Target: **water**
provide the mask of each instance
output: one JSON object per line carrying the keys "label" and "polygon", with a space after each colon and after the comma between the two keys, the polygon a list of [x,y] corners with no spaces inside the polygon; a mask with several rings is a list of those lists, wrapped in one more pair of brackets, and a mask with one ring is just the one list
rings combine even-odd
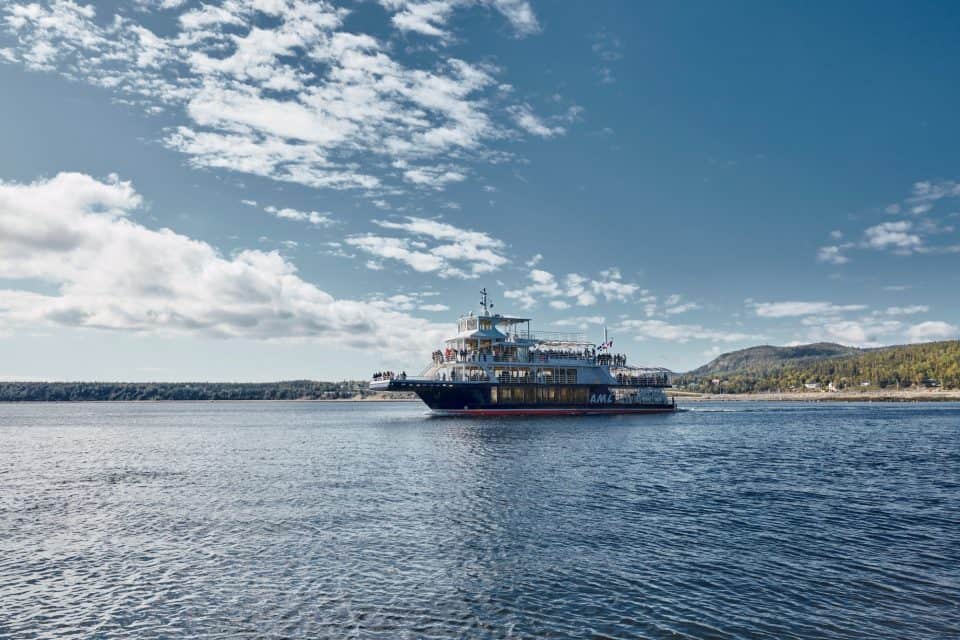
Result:
{"label": "water", "polygon": [[806,405],[746,404],[698,405],[689,413],[661,416],[488,420],[426,418],[420,404],[223,403],[0,405],[0,637],[348,637],[947,638],[960,636],[960,405]]}

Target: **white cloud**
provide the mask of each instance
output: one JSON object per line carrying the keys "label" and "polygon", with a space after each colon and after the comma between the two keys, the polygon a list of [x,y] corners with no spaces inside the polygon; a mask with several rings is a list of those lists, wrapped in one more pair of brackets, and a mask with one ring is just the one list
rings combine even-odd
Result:
{"label": "white cloud", "polygon": [[540,26],[535,14],[528,0],[484,0],[499,12],[509,21],[515,32],[520,37],[533,34],[540,30]]}
{"label": "white cloud", "polygon": [[416,310],[430,312],[441,312],[450,310],[447,305],[436,303],[425,303],[425,299],[433,296],[433,292],[416,292],[412,293],[399,293],[385,298],[379,295],[373,296],[370,300],[370,304],[385,310],[398,311],[411,311]]}
{"label": "white cloud", "polygon": [[904,316],[927,312],[929,308],[923,305],[915,305],[907,307],[889,307],[884,312],[853,319],[834,317],[805,317],[801,323],[809,328],[806,336],[809,341],[824,341],[837,342],[848,345],[871,348],[905,341],[916,342],[954,338],[958,336],[957,327],[941,321],[929,321],[907,326],[899,320],[887,318],[883,316]]}
{"label": "white cloud", "polygon": [[[361,189],[373,198],[396,181],[438,189],[466,178],[465,162],[501,161],[507,154],[488,147],[520,130],[558,136],[564,128],[546,124],[525,105],[511,107],[494,76],[500,71],[488,64],[474,64],[454,58],[417,59],[417,65],[400,62],[389,45],[370,35],[344,29],[350,11],[325,1],[287,0],[223,0],[189,8],[178,2],[141,2],[142,13],[97,14],[93,4],[81,5],[68,0],[50,0],[47,5],[10,2],[0,5],[0,27],[11,33],[12,43],[3,55],[33,70],[54,70],[71,79],[103,87],[122,101],[152,114],[166,110],[174,124],[162,135],[165,145],[189,156],[194,167],[231,170],[324,189]],[[532,33],[539,27],[528,2],[520,0],[385,0],[399,29],[440,32],[454,9],[476,4],[487,5],[506,17],[517,33]],[[135,20],[151,10],[172,11],[178,20],[162,31],[153,32]],[[406,164],[398,174],[389,168],[401,160]]]}
{"label": "white cloud", "polygon": [[809,301],[761,302],[748,301],[747,306],[753,309],[757,316],[768,318],[778,318],[804,316],[818,314],[835,314],[843,312],[866,310],[866,305],[853,304],[845,305],[837,305],[829,302]]}
{"label": "white cloud", "polygon": [[900,307],[894,306],[888,307],[885,311],[885,315],[892,315],[896,316],[901,315],[910,315],[929,312],[930,308],[925,305],[911,305],[909,306]]}
{"label": "white cloud", "polygon": [[910,342],[921,342],[951,339],[960,337],[960,328],[954,325],[941,321],[927,321],[909,327],[906,332],[906,336]]}
{"label": "white cloud", "polygon": [[543,259],[543,254],[537,253],[528,261],[524,264],[528,267],[534,267],[540,263]]}
{"label": "white cloud", "polygon": [[390,18],[393,26],[402,31],[416,32],[423,35],[441,38],[445,38],[449,35],[442,27],[453,13],[455,2],[450,0],[415,1],[407,0],[381,0],[381,4],[386,8],[397,12]]}
{"label": "white cloud", "polygon": [[510,111],[516,124],[523,130],[533,135],[544,138],[548,138],[564,134],[566,129],[561,126],[550,126],[542,121],[533,111],[529,104],[523,104],[512,107]]}
{"label": "white cloud", "polygon": [[405,238],[372,234],[349,236],[345,242],[377,258],[399,261],[419,272],[435,272],[442,277],[473,278],[495,271],[510,261],[502,254],[504,243],[484,232],[463,229],[442,221],[412,216],[408,216],[399,221],[374,220],[375,224],[386,229],[404,232]]}
{"label": "white cloud", "polygon": [[691,311],[697,310],[702,308],[700,305],[694,302],[687,302],[666,307],[664,311],[667,315],[673,315],[685,313]]}
{"label": "white cloud", "polygon": [[902,330],[902,323],[895,320],[884,320],[869,316],[858,319],[844,319],[836,317],[811,317],[803,318],[803,324],[810,327],[807,334],[808,341],[815,342],[835,342],[847,345],[862,347],[877,347],[889,341],[889,337]]}
{"label": "white cloud", "polygon": [[556,308],[566,308],[573,304],[580,306],[590,306],[597,303],[600,298],[608,302],[629,302],[639,293],[644,293],[637,284],[622,282],[619,270],[613,268],[601,272],[601,279],[588,278],[576,273],[567,274],[561,281],[552,273],[539,269],[532,269],[528,275],[532,283],[522,288],[504,291],[504,296],[509,299],[517,300],[522,307],[529,308],[535,306],[540,299],[559,299],[568,306],[552,305]]}
{"label": "white cloud", "polygon": [[960,197],[960,183],[950,180],[943,180],[937,181],[929,180],[914,182],[911,196],[907,201],[914,202],[929,202],[951,197]]}
{"label": "white cloud", "polygon": [[[955,226],[945,223],[944,217],[936,213],[936,206],[939,201],[949,198],[960,198],[960,183],[950,180],[928,180],[916,182],[913,186],[911,193],[902,203],[894,203],[883,208],[886,214],[894,215],[911,214],[915,219],[882,222],[865,228],[859,242],[848,242],[820,247],[817,256],[818,261],[839,266],[850,261],[849,253],[855,249],[869,249],[877,251],[888,251],[899,255],[960,253],[960,244],[938,244],[936,237],[955,232]],[[832,240],[841,240],[845,233],[834,229],[830,234]]]}
{"label": "white cloud", "polygon": [[594,35],[594,41],[591,48],[601,64],[595,68],[599,76],[601,84],[613,84],[616,80],[613,69],[610,67],[623,57],[622,50],[622,42],[618,37],[606,31],[601,31]]}
{"label": "white cloud", "polygon": [[413,169],[409,169],[403,172],[404,180],[410,183],[421,186],[428,186],[437,190],[442,190],[447,184],[452,183],[460,182],[466,179],[466,175],[458,171],[439,167],[431,167],[423,166]]}
{"label": "white cloud", "polygon": [[337,222],[326,213],[319,213],[315,211],[305,212],[290,208],[279,208],[272,206],[267,206],[264,210],[278,218],[303,222],[307,222],[315,226],[333,226]]}
{"label": "white cloud", "polygon": [[705,340],[728,343],[762,339],[762,336],[732,331],[714,330],[691,324],[673,324],[660,320],[624,320],[617,326],[617,330],[630,333],[637,340],[651,339],[672,342],[686,343],[692,340]]}
{"label": "white cloud", "polygon": [[539,23],[528,0],[380,0],[380,4],[388,10],[394,12],[391,21],[394,27],[398,30],[446,40],[451,37],[445,26],[456,9],[476,4],[490,6],[503,15],[509,22],[518,36],[531,35],[539,30]]}
{"label": "white cloud", "polygon": [[915,250],[923,244],[919,236],[911,232],[914,223],[907,221],[898,221],[896,222],[887,222],[867,228],[864,232],[864,241],[866,246],[873,249],[882,250],[891,248],[900,253],[909,253]]}
{"label": "white cloud", "polygon": [[600,326],[605,324],[606,320],[604,316],[577,316],[558,320],[552,323],[556,326],[563,327],[573,327],[581,329],[586,329],[590,326]]}
{"label": "white cloud", "polygon": [[850,245],[835,245],[831,246],[826,246],[819,248],[816,261],[837,265],[841,265],[850,262],[850,258],[842,253],[843,249]]}
{"label": "white cloud", "polygon": [[180,333],[260,339],[295,339],[325,341],[354,347],[407,352],[428,350],[444,333],[438,325],[360,301],[335,298],[298,276],[296,267],[278,253],[244,249],[227,258],[209,244],[166,229],[152,230],[129,218],[143,200],[130,184],[114,177],[104,182],[79,173],[62,173],[53,178],[28,184],[0,183],[0,278],[41,280],[55,287],[55,293],[10,288],[0,292],[0,327],[33,327],[52,325],[154,333]]}

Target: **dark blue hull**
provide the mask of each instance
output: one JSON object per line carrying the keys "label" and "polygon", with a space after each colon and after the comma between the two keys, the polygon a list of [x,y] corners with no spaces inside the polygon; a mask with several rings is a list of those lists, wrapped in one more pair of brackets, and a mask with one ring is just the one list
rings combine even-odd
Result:
{"label": "dark blue hull", "polygon": [[580,385],[494,384],[487,382],[453,382],[393,379],[393,380],[371,382],[370,388],[375,390],[415,392],[430,409],[438,413],[454,415],[574,415],[597,414],[654,413],[674,412],[677,408],[673,402],[658,404],[630,404],[613,402],[612,387],[605,385]]}

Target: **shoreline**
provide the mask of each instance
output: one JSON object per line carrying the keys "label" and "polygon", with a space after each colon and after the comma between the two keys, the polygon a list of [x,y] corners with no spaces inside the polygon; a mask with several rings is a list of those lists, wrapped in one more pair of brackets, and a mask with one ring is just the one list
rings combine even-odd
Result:
{"label": "shoreline", "polygon": [[960,402],[960,390],[936,391],[892,390],[890,391],[841,392],[774,392],[731,394],[709,394],[667,393],[679,402],[731,402],[754,401],[781,402],[942,402]]}

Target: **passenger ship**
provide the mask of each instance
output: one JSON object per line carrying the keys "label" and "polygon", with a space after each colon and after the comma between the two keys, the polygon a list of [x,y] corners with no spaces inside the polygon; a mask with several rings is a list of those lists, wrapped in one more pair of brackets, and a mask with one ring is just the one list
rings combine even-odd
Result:
{"label": "passenger ship", "polygon": [[481,312],[475,316],[473,312],[459,318],[457,334],[445,341],[444,348],[433,353],[433,362],[418,376],[389,373],[375,374],[369,386],[371,390],[413,392],[435,413],[445,415],[563,415],[657,413],[676,411],[676,403],[667,397],[668,373],[665,369],[628,366],[624,355],[611,353],[609,340],[596,346],[581,335],[530,331],[530,318],[494,314],[485,289],[481,293]]}

